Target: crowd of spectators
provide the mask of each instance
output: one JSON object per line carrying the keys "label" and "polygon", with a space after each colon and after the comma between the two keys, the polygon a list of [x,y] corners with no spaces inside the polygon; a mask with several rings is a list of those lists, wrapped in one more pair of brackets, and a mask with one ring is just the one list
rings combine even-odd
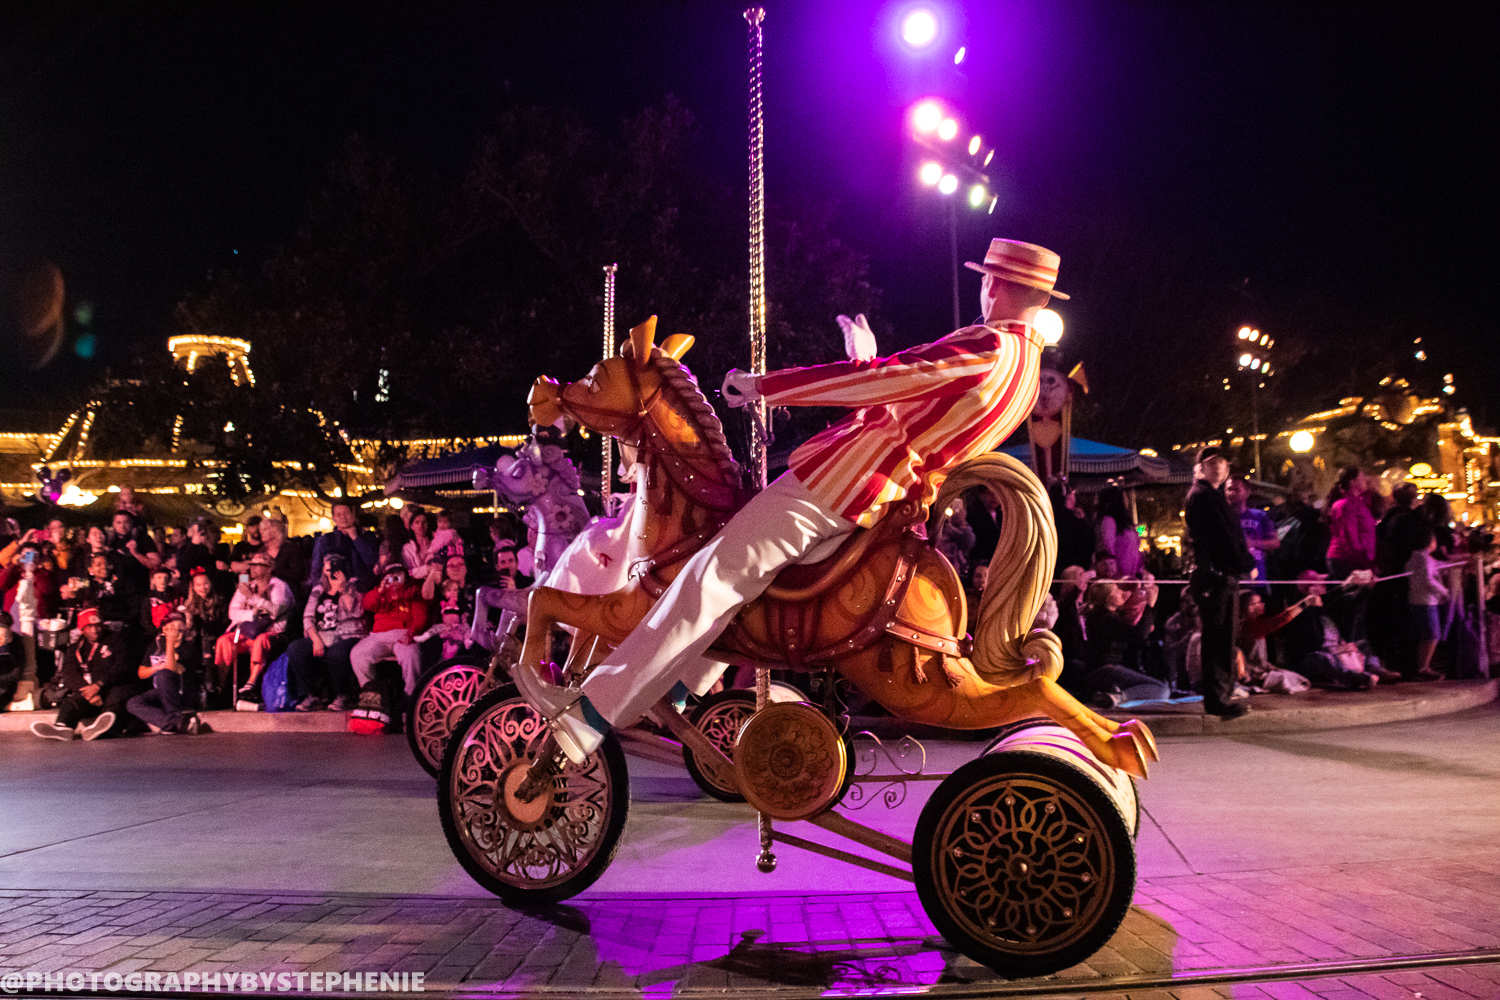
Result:
{"label": "crowd of spectators", "polygon": [[[1226,462],[1223,479],[1214,484],[1200,475],[1186,504],[1189,538],[1181,556],[1152,545],[1139,530],[1123,489],[1111,484],[1081,504],[1077,493],[1056,482],[1049,491],[1059,541],[1051,601],[1038,624],[1051,626],[1063,644],[1065,667],[1058,683],[1084,702],[1104,708],[1151,701],[1204,701],[1206,710],[1229,718],[1244,713],[1250,692],[1296,693],[1316,687],[1361,691],[1380,685],[1467,676],[1487,670],[1490,656],[1475,646],[1471,615],[1500,612],[1500,583],[1492,585],[1485,610],[1476,606],[1470,572],[1475,553],[1489,553],[1492,540],[1484,530],[1455,524],[1447,500],[1404,481],[1383,496],[1378,479],[1356,468],[1343,469],[1329,494],[1318,498],[1303,484],[1254,504],[1248,481],[1230,474]],[[951,514],[938,545],[964,578],[973,619],[999,531],[985,490],[976,490]]]}
{"label": "crowd of spectators", "polygon": [[466,652],[482,657],[471,630],[479,585],[521,589],[532,582],[518,571],[516,536],[525,528],[506,515],[462,531],[448,513],[406,505],[377,525],[347,499],[333,503],[330,531],[290,538],[284,521],[251,516],[232,546],[207,516],[180,526],[154,525],[128,488],[121,489],[108,530],[98,526],[68,528],[61,518],[24,532],[11,520],[0,517],[0,710],[56,709],[56,719],[32,724],[36,735],[60,739],[205,731],[201,709],[259,706],[268,669],[282,658],[298,711],[350,710],[382,660],[394,659],[408,695],[425,669]]}

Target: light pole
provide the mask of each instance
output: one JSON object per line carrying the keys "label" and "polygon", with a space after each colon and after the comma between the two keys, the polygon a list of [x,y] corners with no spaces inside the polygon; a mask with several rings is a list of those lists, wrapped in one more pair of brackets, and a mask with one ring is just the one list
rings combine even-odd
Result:
{"label": "light pole", "polygon": [[1247,325],[1237,331],[1238,368],[1242,371],[1249,371],[1251,376],[1252,438],[1255,478],[1263,482],[1260,445],[1261,437],[1258,424],[1258,389],[1264,386],[1262,379],[1272,375],[1270,351],[1275,342],[1269,335]]}
{"label": "light pole", "polygon": [[964,200],[972,210],[985,209],[992,214],[999,198],[990,191],[990,178],[983,172],[994,156],[994,148],[986,150],[981,136],[974,134],[966,144],[957,141],[961,131],[958,115],[937,99],[929,98],[917,103],[909,113],[910,135],[921,150],[923,158],[918,170],[918,179],[922,186],[936,189],[939,195],[949,200],[949,215],[953,321],[955,330],[962,325],[959,285],[959,265],[957,227],[959,190],[965,190]]}

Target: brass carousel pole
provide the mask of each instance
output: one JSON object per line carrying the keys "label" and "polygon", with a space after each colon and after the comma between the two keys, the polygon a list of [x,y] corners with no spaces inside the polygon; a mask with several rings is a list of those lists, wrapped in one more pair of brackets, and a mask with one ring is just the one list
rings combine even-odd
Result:
{"label": "brass carousel pole", "polygon": [[[743,11],[749,30],[749,303],[750,371],[757,376],[765,374],[766,305],[764,255],[764,133],[762,72],[764,8],[752,7]],[[768,469],[766,431],[768,410],[763,400],[756,400],[751,407],[751,460],[755,485],[762,489],[766,486]],[[778,861],[771,848],[773,834],[769,815],[757,812],[760,847],[757,863],[758,870],[767,873],[773,872]],[[769,702],[769,668],[759,664],[756,669],[756,712],[764,710]]]}
{"label": "brass carousel pole", "polygon": [[[615,355],[615,285],[618,263],[603,266],[605,278],[603,333],[603,359],[607,361]],[[608,517],[613,515],[612,489],[613,477],[613,460],[612,437],[608,434],[602,434],[602,446],[601,499],[603,516]]]}

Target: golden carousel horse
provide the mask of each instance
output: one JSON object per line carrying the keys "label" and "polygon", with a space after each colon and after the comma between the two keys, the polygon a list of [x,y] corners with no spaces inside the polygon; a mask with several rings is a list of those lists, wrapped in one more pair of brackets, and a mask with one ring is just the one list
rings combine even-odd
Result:
{"label": "golden carousel horse", "polygon": [[[1050,506],[1040,483],[1024,465],[1005,455],[989,453],[948,473],[933,503],[940,516],[969,488],[983,485],[999,500],[1001,532],[971,641],[967,638],[968,612],[960,580],[951,565],[915,530],[926,514],[918,494],[893,507],[874,528],[857,530],[822,562],[789,566],[763,596],[746,606],[708,654],[731,664],[787,664],[798,670],[834,670],[899,719],[954,729],[986,729],[1042,715],[1073,732],[1099,761],[1141,778],[1157,755],[1153,737],[1139,720],[1116,723],[1083,706],[1055,682],[1062,669],[1061,643],[1051,632],[1031,627],[1046,595],[1057,544]],[[540,669],[553,623],[578,630],[565,670],[571,680],[582,676],[643,619],[686,562],[748,499],[718,418],[680,359],[692,338],[671,337],[668,350],[654,347],[655,317],[633,329],[624,354],[602,361],[582,380],[561,388],[552,379],[538,379],[530,398],[533,424],[551,424],[562,415],[635,447],[647,471],[637,497],[640,550],[651,554],[633,564],[628,585],[608,595],[586,596],[544,587],[533,591],[528,604],[528,636],[520,658],[525,668]]]}

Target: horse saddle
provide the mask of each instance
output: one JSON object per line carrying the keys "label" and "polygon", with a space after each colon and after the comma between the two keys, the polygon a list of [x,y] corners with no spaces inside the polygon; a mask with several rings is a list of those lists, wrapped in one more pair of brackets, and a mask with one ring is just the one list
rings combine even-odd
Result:
{"label": "horse saddle", "polygon": [[[777,641],[775,647],[752,636],[737,618],[725,635],[727,642],[763,660],[784,661],[798,670],[867,648],[888,633],[902,640],[945,655],[961,656],[966,641],[901,619],[902,601],[928,546],[918,527],[923,509],[915,500],[901,503],[871,529],[857,528],[828,556],[816,562],[793,564],[783,569],[757,603],[765,611],[767,628]],[[857,621],[827,622],[833,635],[824,635],[823,597],[847,581],[872,555],[889,546],[896,549],[895,563],[884,592]]]}

